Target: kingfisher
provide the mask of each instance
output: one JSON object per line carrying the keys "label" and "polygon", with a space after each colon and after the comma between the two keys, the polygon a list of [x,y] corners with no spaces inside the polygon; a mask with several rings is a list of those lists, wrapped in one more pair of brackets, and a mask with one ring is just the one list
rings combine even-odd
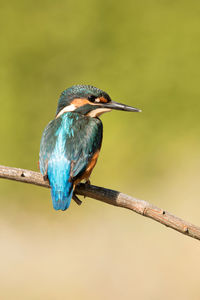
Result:
{"label": "kingfisher", "polygon": [[101,147],[103,134],[103,126],[99,116],[104,113],[114,110],[119,110],[133,112],[140,112],[139,109],[126,105],[112,101],[109,95],[100,89],[90,85],[75,85],[62,92],[59,99],[55,118],[47,126],[43,132],[40,147],[39,162],[40,170],[43,176],[44,180],[48,180],[51,188],[51,193],[54,210],[65,210],[69,207],[72,197],[79,205],[81,202],[75,194],[75,188],[83,179],[87,184],[91,184],[89,180],[92,171],[96,164]]}

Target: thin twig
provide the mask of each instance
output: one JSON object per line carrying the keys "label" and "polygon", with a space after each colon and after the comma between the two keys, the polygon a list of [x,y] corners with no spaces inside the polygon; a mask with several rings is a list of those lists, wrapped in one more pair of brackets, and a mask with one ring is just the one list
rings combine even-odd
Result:
{"label": "thin twig", "polygon": [[[200,240],[200,227],[196,226],[181,219],[143,200],[140,200],[132,197],[113,190],[103,188],[91,185],[80,184],[76,188],[75,193],[81,195],[86,196],[112,205],[121,207],[129,209],[137,213],[150,218],[156,221],[181,233],[196,239]],[[0,178],[3,178],[41,186],[48,188],[50,188],[48,181],[44,181],[43,177],[40,173],[28,170],[3,166],[0,166]]]}

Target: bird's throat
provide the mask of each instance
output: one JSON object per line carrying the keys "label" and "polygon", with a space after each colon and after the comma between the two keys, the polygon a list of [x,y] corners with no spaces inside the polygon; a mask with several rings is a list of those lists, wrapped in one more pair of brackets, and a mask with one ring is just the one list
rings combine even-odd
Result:
{"label": "bird's throat", "polygon": [[99,116],[103,114],[104,113],[111,111],[111,109],[107,108],[99,108],[92,110],[86,115],[94,118]]}

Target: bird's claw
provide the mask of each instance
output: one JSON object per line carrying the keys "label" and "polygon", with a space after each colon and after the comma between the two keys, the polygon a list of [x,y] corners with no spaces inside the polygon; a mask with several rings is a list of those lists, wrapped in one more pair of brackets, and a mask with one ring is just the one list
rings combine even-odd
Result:
{"label": "bird's claw", "polygon": [[43,176],[43,180],[46,181],[50,182],[49,181],[48,176],[47,174]]}
{"label": "bird's claw", "polygon": [[[88,179],[85,183],[86,188],[91,185],[91,181]],[[86,198],[86,196],[83,197]]]}
{"label": "bird's claw", "polygon": [[86,187],[87,186],[91,185],[91,181],[88,179],[85,183]]}
{"label": "bird's claw", "polygon": [[73,197],[72,197],[75,202],[80,206],[82,203],[82,201],[74,194],[73,193]]}

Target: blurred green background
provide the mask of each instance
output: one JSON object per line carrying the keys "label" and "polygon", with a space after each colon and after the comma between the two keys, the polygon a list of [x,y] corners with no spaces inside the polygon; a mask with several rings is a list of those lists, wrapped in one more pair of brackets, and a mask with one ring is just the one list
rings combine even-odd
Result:
{"label": "blurred green background", "polygon": [[[102,116],[104,127],[104,139],[100,157],[91,179],[93,184],[115,189],[148,201],[196,224],[200,224],[200,193],[199,180],[200,158],[200,82],[200,1],[127,0],[119,2],[109,0],[61,1],[13,1],[0,2],[0,30],[1,36],[0,59],[0,88],[1,108],[0,112],[1,164],[11,166],[37,170],[39,146],[42,132],[47,123],[54,117],[58,98],[62,90],[74,84],[91,84],[108,92],[113,100],[135,106],[144,110],[141,114],[114,112]],[[200,299],[199,283],[200,279],[200,254],[198,242],[131,212],[104,204],[88,198],[84,199],[81,208],[73,203],[65,213],[53,211],[49,190],[33,186],[0,180],[0,299],[184,299]]]}

